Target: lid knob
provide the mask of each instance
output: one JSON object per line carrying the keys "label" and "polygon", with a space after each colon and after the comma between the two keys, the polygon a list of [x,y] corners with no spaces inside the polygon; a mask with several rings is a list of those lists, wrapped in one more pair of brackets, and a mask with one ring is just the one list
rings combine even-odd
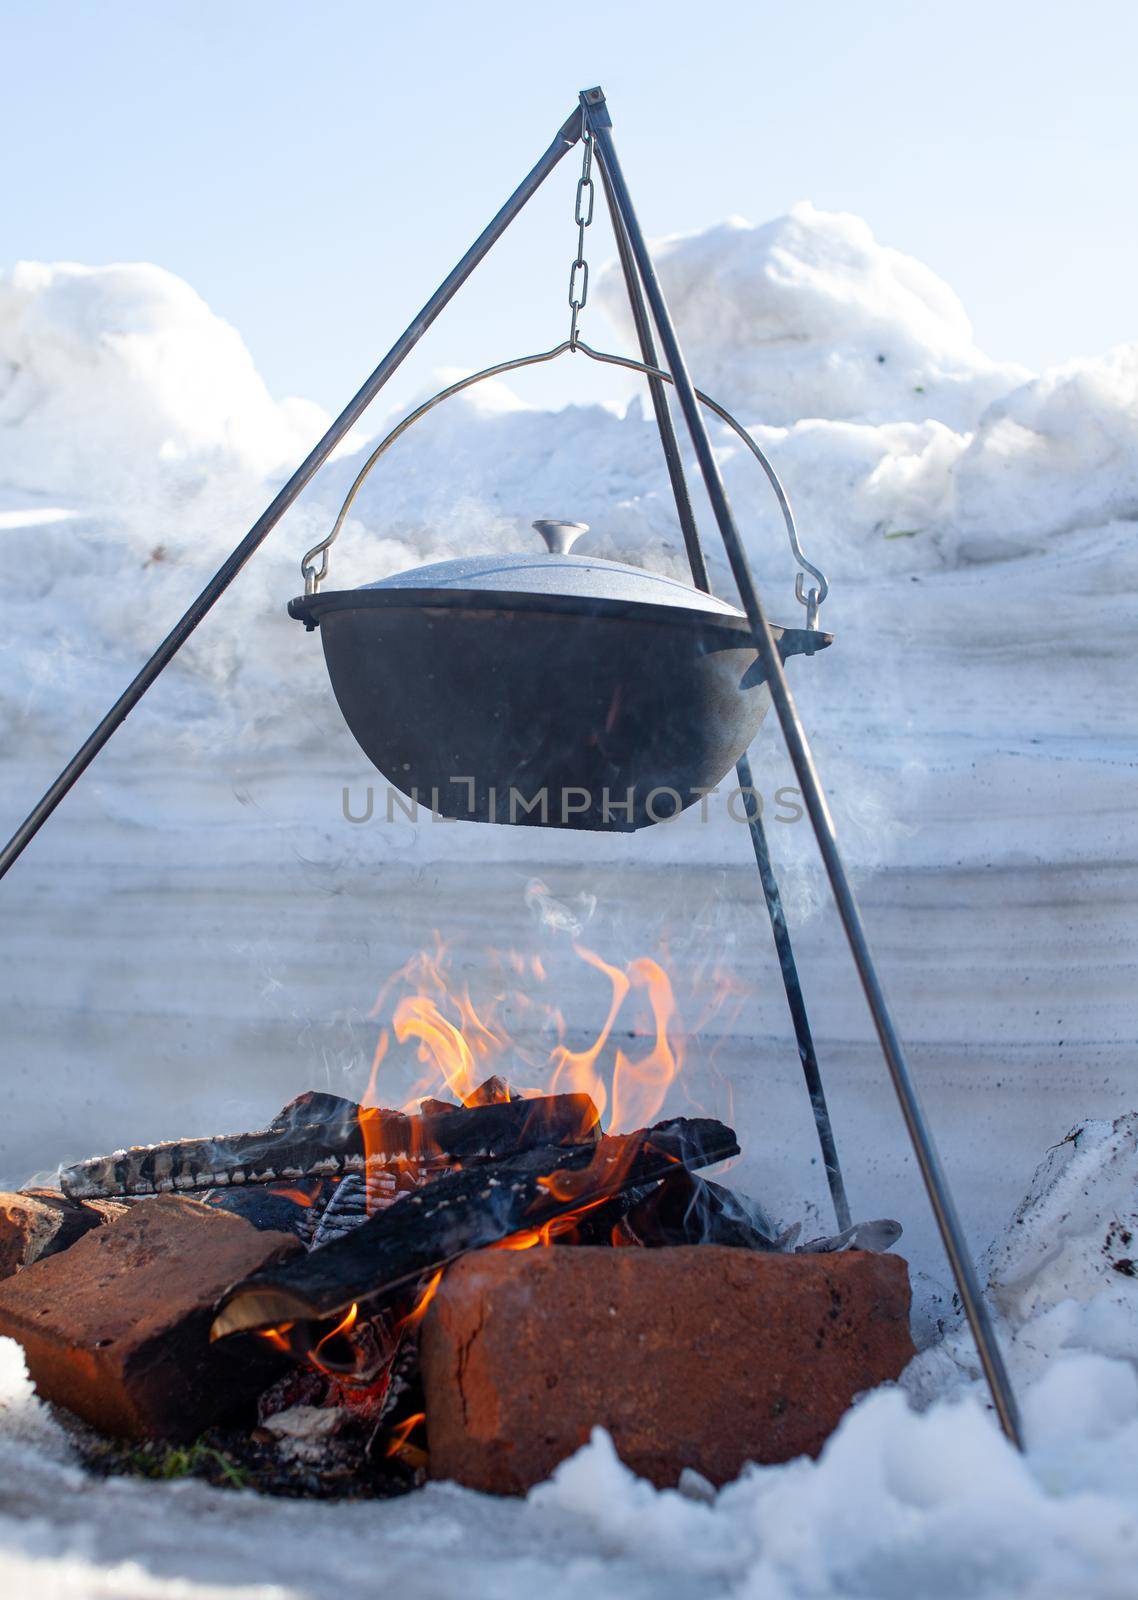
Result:
{"label": "lid knob", "polygon": [[550,554],[569,554],[577,540],[589,531],[589,525],[578,522],[570,522],[552,519],[534,520],[533,527],[542,535]]}

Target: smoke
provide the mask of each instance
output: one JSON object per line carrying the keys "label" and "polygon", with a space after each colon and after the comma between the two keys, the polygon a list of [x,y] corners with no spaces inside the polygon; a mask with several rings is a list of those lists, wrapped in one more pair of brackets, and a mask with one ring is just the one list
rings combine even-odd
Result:
{"label": "smoke", "polygon": [[576,938],[593,916],[598,902],[595,894],[583,890],[568,898],[557,898],[542,880],[533,877],[527,884],[524,894],[525,903],[543,930]]}

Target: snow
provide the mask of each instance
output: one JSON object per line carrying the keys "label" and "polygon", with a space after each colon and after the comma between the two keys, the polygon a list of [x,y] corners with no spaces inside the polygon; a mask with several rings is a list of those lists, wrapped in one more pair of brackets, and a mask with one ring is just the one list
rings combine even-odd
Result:
{"label": "snow", "polygon": [[[932,415],[960,429],[973,427],[984,407],[1030,375],[1025,369],[993,363],[976,347],[965,309],[950,287],[923,263],[877,242],[866,222],[854,215],[822,212],[803,201],[786,216],[756,228],[736,217],[697,235],[664,239],[656,247],[674,317],[699,358],[698,381],[704,390],[771,423],[790,424],[804,417],[846,421],[921,421]],[[626,333],[632,331],[619,272],[609,269],[601,293]]]}
{"label": "snow", "polygon": [[0,390],[0,427],[18,432],[18,447],[7,460],[11,486],[25,491],[75,495],[83,504],[140,509],[158,495],[175,499],[192,492],[205,476],[235,472],[267,474],[289,465],[327,426],[327,418],[310,402],[273,402],[238,332],[216,316],[186,282],[151,264],[92,267],[22,262],[0,278],[0,346],[7,369]]}
{"label": "snow", "polygon": [[[0,1519],[6,1592],[72,1596],[320,1595],[383,1581],[425,1595],[520,1596],[544,1585],[593,1596],[1120,1595],[1130,1592],[1138,1521],[1138,1282],[1121,1269],[1138,1186],[1133,1110],[1135,619],[1126,599],[1138,585],[1138,345],[1033,374],[986,358],[954,293],[928,268],[875,241],[864,221],[803,206],[759,228],[737,221],[661,245],[661,265],[697,381],[737,413],[785,476],[808,553],[830,572],[832,650],[790,665],[878,957],[991,1298],[1027,1419],[1029,1454],[1020,1461],[997,1435],[945,1285],[947,1273],[805,824],[779,823],[774,791],[794,782],[771,726],[753,749],[856,1213],[900,1216],[914,1273],[921,1352],[904,1383],[857,1406],[819,1461],[751,1471],[708,1503],[633,1482],[600,1437],[524,1504],[493,1502],[441,1485],[391,1505],[295,1507],[189,1485],[91,1481],[27,1386],[14,1346],[0,1346]],[[688,1090],[738,1126],[745,1153],[730,1177],[777,1215],[828,1222],[813,1136],[745,836],[724,802],[633,838],[383,820],[382,789],[338,719],[316,641],[285,616],[304,550],[327,531],[361,460],[356,439],[320,475],[5,882],[5,1054],[0,1181],[9,1184],[119,1143],[258,1124],[301,1088],[363,1089],[375,1041],[369,1009],[383,980],[440,927],[477,999],[488,946],[543,954],[576,1041],[587,1042],[605,1016],[609,989],[567,949],[575,931],[609,961],[665,952],[685,1017],[698,1016],[717,967],[741,997],[689,1045]],[[156,266],[20,266],[0,280],[0,533],[10,590],[0,650],[0,811],[12,828],[322,430],[317,408],[269,396],[241,339],[184,283]],[[333,556],[333,584],[345,586],[474,550],[535,549],[534,516],[589,521],[594,552],[682,575],[684,560],[648,407],[599,404],[548,413],[499,382],[447,403],[393,448],[364,487]],[[774,620],[798,621],[782,522],[750,454],[718,427],[713,437]],[[351,824],[341,807],[374,782],[376,820]],[[732,597],[726,566],[707,537],[716,591]],[[628,347],[593,323],[585,337]]]}

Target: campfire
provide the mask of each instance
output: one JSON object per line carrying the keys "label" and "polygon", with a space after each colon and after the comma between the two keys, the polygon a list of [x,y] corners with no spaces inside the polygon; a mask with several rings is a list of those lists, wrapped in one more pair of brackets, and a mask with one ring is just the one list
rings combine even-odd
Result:
{"label": "campfire", "polygon": [[[236,1439],[290,1467],[302,1488],[335,1483],[342,1492],[386,1492],[440,1471],[489,1488],[523,1489],[583,1439],[594,1422],[621,1428],[591,1376],[609,1327],[586,1328],[602,1302],[625,1324],[609,1362],[630,1358],[658,1327],[664,1306],[683,1304],[691,1335],[742,1309],[768,1339],[806,1306],[815,1366],[828,1334],[848,1358],[834,1397],[790,1426],[776,1396],[765,1440],[746,1432],[725,1459],[689,1440],[655,1442],[641,1467],[668,1482],[686,1465],[726,1477],[748,1455],[817,1447],[857,1389],[896,1374],[909,1352],[905,1264],[879,1256],[901,1233],[897,1224],[876,1221],[801,1244],[797,1228],[777,1230],[757,1204],[701,1174],[741,1153],[733,1129],[690,1102],[684,1115],[664,1115],[670,1091],[681,1092],[685,1037],[665,967],[646,956],[619,968],[578,943],[575,952],[609,987],[603,1024],[585,1048],[572,1048],[561,1012],[537,998],[547,977],[539,957],[499,957],[501,984],[480,1007],[450,975],[446,949],[438,939],[385,984],[373,1010],[377,1039],[367,1088],[359,1102],[318,1090],[299,1095],[259,1131],[131,1147],[63,1169],[60,1189],[8,1197],[9,1245],[26,1217],[46,1212],[59,1227],[26,1227],[9,1254],[17,1270],[0,1287],[0,1331],[21,1340],[39,1390],[111,1435],[190,1439],[225,1423],[224,1449],[241,1455]],[[504,1409],[525,1414],[534,1331],[550,1320],[544,1386],[576,1395],[564,1426],[550,1424],[548,1399],[539,1418],[502,1424]],[[472,1342],[492,1320],[503,1349],[480,1376],[482,1398],[511,1436],[487,1439],[472,1422]],[[417,1073],[410,1098],[396,1109],[383,1102],[393,1067]],[[511,1010],[527,1016],[526,1045],[513,1040],[503,1017]],[[726,1314],[716,1284],[732,1283]]]}

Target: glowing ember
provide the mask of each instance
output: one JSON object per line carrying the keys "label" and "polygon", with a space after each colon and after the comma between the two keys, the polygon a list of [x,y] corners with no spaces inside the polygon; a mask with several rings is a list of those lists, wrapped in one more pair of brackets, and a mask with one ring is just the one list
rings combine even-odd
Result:
{"label": "glowing ember", "polygon": [[267,1186],[267,1192],[290,1200],[306,1208],[312,1206],[319,1188],[319,1183],[308,1189],[276,1184]]}

